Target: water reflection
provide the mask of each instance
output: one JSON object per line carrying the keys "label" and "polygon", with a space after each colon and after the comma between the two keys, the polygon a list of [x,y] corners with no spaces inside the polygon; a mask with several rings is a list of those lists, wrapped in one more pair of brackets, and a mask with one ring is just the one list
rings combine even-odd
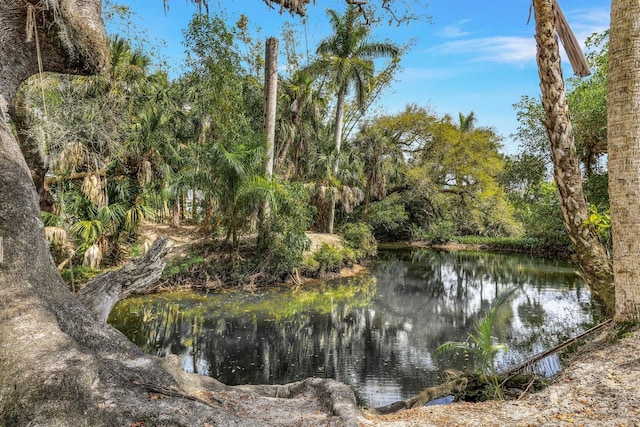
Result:
{"label": "water reflection", "polygon": [[[425,387],[439,383],[439,371],[451,367],[464,370],[471,361],[444,354],[433,357],[434,348],[447,340],[464,340],[476,321],[488,311],[498,292],[516,285],[521,288],[498,313],[494,332],[499,341],[508,345],[511,350],[498,360],[502,367],[517,362],[584,330],[595,322],[589,291],[569,264],[523,256],[476,253],[450,253],[425,250],[383,252],[371,267],[371,275],[322,283],[295,291],[276,289],[257,294],[226,293],[209,295],[183,293],[151,297],[132,298],[116,306],[109,321],[148,353],[159,355],[179,354],[185,370],[212,376],[228,384],[284,383],[312,376],[335,378],[350,385],[365,405],[378,406],[411,396]],[[541,367],[549,374],[558,368],[558,359],[550,359]]]}

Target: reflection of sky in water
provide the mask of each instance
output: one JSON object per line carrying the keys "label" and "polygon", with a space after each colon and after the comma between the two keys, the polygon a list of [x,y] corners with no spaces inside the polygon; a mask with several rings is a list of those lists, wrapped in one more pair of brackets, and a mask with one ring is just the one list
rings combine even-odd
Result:
{"label": "reflection of sky in water", "polygon": [[[379,406],[410,397],[426,387],[440,383],[439,372],[446,368],[466,369],[471,361],[448,354],[433,355],[433,351],[446,340],[463,341],[479,319],[489,310],[498,293],[515,285],[522,287],[497,314],[493,332],[497,342],[507,344],[510,350],[498,358],[498,366],[509,366],[581,332],[594,323],[589,292],[568,264],[522,256],[469,253],[449,253],[415,250],[386,252],[371,266],[371,276],[329,282],[295,292],[278,289],[252,295],[227,293],[223,294],[149,297],[128,300],[115,308],[110,321],[146,351],[156,355],[178,354],[186,371],[212,376],[228,384],[285,383],[313,376],[335,378],[348,384],[368,406]],[[538,369],[547,375],[560,369],[556,356],[541,363]]]}

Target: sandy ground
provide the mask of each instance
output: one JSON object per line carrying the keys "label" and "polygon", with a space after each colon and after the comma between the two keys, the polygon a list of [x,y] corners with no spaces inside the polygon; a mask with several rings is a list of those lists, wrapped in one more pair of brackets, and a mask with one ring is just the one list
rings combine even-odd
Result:
{"label": "sandy ground", "polygon": [[615,326],[611,326],[588,343],[582,346],[574,356],[566,369],[562,371],[548,388],[535,394],[525,395],[522,399],[515,401],[476,403],[456,403],[449,405],[429,406],[385,416],[368,417],[375,426],[439,426],[634,426],[640,426],[640,334],[636,331],[619,340],[612,338],[617,332]]}

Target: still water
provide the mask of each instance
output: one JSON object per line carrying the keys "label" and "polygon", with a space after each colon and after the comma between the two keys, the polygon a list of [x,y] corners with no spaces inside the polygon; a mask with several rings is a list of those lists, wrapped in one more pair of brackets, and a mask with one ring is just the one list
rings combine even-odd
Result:
{"label": "still water", "polygon": [[[370,407],[381,406],[412,396],[426,387],[440,383],[439,373],[447,368],[466,369],[473,361],[451,354],[432,354],[444,341],[464,341],[474,325],[492,306],[497,294],[514,286],[520,287],[497,314],[494,330],[496,341],[508,345],[509,351],[499,355],[498,366],[507,367],[585,330],[597,321],[589,290],[569,263],[526,256],[469,252],[448,252],[415,249],[383,251],[370,267],[369,273],[358,277],[317,283],[294,290],[277,288],[251,294],[235,292],[209,294],[179,293],[131,298],[118,304],[108,320],[146,352],[155,355],[179,354],[184,370],[211,376],[229,385],[292,382],[311,376],[334,378],[350,385],[362,403]],[[560,368],[556,355],[538,366],[543,373],[552,374]]]}

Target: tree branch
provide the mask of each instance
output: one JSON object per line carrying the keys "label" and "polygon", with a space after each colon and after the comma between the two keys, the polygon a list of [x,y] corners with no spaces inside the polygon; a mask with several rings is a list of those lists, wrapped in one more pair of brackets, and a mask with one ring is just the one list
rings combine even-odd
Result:
{"label": "tree branch", "polygon": [[119,301],[133,294],[142,293],[149,290],[160,278],[165,265],[164,256],[170,251],[167,247],[168,237],[158,237],[144,256],[128,263],[118,270],[108,272],[94,278],[78,293],[77,298],[79,302],[89,309],[96,319],[102,322],[106,321],[113,306]]}

